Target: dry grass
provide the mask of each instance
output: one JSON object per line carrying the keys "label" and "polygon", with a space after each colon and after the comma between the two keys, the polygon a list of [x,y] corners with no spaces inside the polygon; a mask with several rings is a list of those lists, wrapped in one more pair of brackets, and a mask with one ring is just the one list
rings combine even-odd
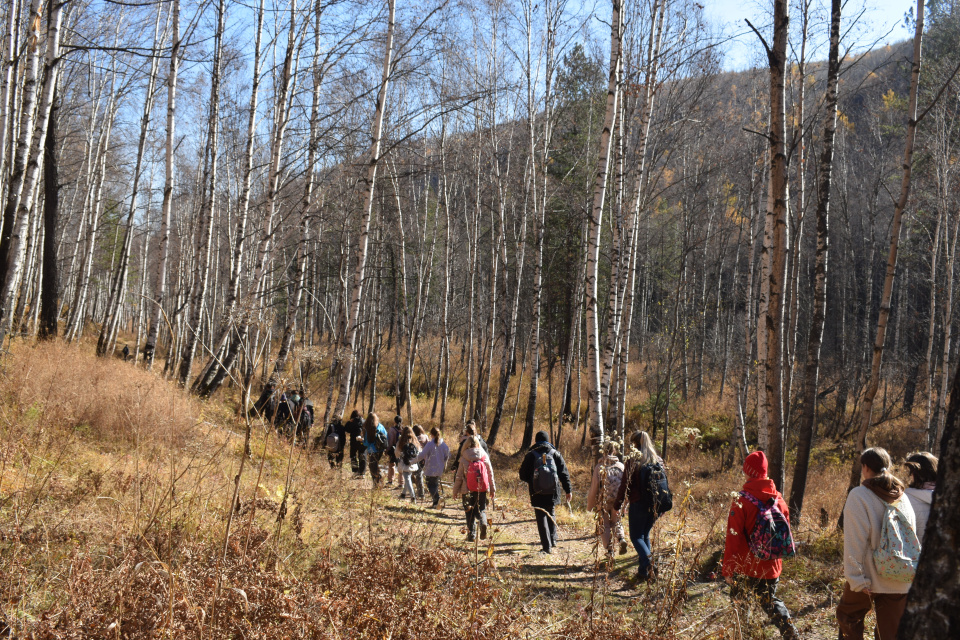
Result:
{"label": "dry grass", "polygon": [[[535,536],[523,485],[516,479],[517,456],[494,456],[499,488],[490,547],[462,546],[462,515],[452,507],[441,512],[397,506],[389,492],[371,492],[366,483],[329,470],[324,455],[311,455],[277,438],[270,427],[255,420],[234,509],[229,508],[243,454],[244,425],[223,402],[197,402],[158,377],[120,361],[96,359],[86,347],[18,344],[3,361],[0,382],[0,576],[0,634],[38,638],[295,638],[763,638],[772,629],[740,619],[714,578],[730,496],[743,480],[737,469],[722,471],[712,442],[722,441],[727,404],[707,397],[681,411],[667,461],[679,507],[656,525],[653,538],[661,566],[661,580],[638,589],[629,580],[636,568],[633,553],[603,565],[595,541],[593,516],[582,509],[592,458],[578,448],[580,435],[567,431],[564,447],[575,485],[574,513],[561,509],[558,519],[563,531],[562,557],[543,560],[529,555]],[[805,520],[797,535],[804,544],[798,560],[787,563],[782,592],[810,638],[833,636],[831,601],[840,576],[838,539],[831,527],[842,504],[846,465],[838,451],[825,450],[816,460],[807,501],[808,514],[830,513],[830,526],[821,530],[818,517]],[[513,454],[522,436],[523,403],[512,434],[509,427],[518,390],[512,381],[498,449]],[[321,412],[327,382],[315,375],[305,381]],[[414,396],[413,418],[428,425],[432,400]],[[377,406],[386,420],[395,399],[383,396]],[[452,396],[448,415],[459,416],[459,400]],[[641,405],[644,393],[632,389],[629,402]],[[547,420],[545,401],[537,425]],[[702,437],[687,437],[694,427]]]}

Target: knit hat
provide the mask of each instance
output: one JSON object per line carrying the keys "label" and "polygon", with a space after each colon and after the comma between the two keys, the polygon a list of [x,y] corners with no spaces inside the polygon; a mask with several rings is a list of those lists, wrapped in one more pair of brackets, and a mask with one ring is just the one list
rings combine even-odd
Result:
{"label": "knit hat", "polygon": [[755,451],[747,456],[744,462],[743,470],[746,475],[752,478],[764,478],[767,476],[768,464],[765,454],[761,451]]}
{"label": "knit hat", "polygon": [[545,442],[549,442],[549,434],[544,431],[537,431],[535,438],[535,443]]}

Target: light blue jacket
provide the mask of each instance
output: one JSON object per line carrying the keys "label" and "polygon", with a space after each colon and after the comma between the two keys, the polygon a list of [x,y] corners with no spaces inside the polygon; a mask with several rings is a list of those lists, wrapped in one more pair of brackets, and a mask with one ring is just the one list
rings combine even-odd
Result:
{"label": "light blue jacket", "polygon": [[[379,449],[377,443],[368,441],[366,435],[366,431],[364,431],[364,439],[363,443],[368,454],[382,453],[383,450]],[[378,424],[377,428],[377,432],[381,434],[384,441],[387,439],[387,433],[385,428],[382,424]]]}

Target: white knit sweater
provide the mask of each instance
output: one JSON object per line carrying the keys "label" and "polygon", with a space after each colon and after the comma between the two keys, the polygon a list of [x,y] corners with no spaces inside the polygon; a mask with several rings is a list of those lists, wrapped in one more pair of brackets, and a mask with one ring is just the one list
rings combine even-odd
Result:
{"label": "white knit sweater", "polygon": [[[868,488],[861,485],[852,490],[848,496],[844,510],[844,575],[852,590],[859,592],[866,588],[875,593],[895,594],[908,593],[911,583],[892,582],[881,578],[877,575],[873,559],[873,551],[880,545],[880,535],[885,509],[885,502]],[[915,515],[909,500],[904,494],[896,504],[912,525],[916,526]]]}

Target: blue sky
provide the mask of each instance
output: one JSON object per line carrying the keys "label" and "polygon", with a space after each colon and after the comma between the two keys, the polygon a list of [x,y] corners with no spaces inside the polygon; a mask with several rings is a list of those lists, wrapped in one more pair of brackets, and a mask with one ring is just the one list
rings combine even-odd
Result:
{"label": "blue sky", "polygon": [[[726,43],[724,67],[732,70],[741,69],[761,63],[756,36],[746,26],[744,19],[748,19],[766,35],[769,31],[770,17],[773,2],[766,0],[698,0],[705,6],[707,14],[717,26],[721,26],[731,39]],[[850,27],[850,20],[862,13],[847,41],[856,50],[907,39],[911,34],[903,27],[903,14],[911,7],[915,7],[915,0],[847,0],[844,6],[844,28]],[[826,18],[830,0],[814,0],[814,12],[818,21],[811,25],[811,37],[822,42],[826,36]],[[825,54],[814,54],[812,58],[822,58]]]}

